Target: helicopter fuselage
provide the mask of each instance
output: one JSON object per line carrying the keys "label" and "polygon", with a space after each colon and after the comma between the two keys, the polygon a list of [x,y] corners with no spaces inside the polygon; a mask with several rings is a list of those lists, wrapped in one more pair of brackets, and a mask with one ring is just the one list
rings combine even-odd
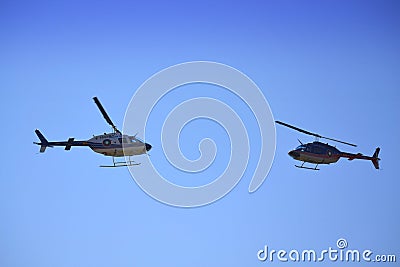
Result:
{"label": "helicopter fuselage", "polygon": [[301,161],[306,162],[317,164],[328,164],[337,162],[340,158],[342,154],[338,149],[330,145],[316,141],[312,143],[302,144],[293,150],[288,153],[293,159]]}
{"label": "helicopter fuselage", "polygon": [[145,143],[134,136],[124,135],[117,133],[110,133],[108,134],[98,135],[93,137],[87,141],[89,147],[95,152],[108,156],[112,156],[117,157],[139,155],[144,154],[151,149],[151,145]]}

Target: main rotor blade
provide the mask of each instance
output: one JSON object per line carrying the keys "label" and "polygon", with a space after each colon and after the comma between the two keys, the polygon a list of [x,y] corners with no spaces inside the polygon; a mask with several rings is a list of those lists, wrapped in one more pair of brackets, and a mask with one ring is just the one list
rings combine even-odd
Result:
{"label": "main rotor blade", "polygon": [[357,145],[350,143],[346,142],[331,138],[325,137],[321,137],[321,138],[333,141],[344,144],[355,147],[357,147]]}
{"label": "main rotor blade", "polygon": [[276,121],[276,123],[280,124],[287,127],[295,130],[308,135],[315,136],[315,137],[329,140],[344,144],[355,147],[357,147],[357,145],[350,143],[346,142],[331,138],[321,136],[321,135],[304,130],[286,123],[280,121]]}
{"label": "main rotor blade", "polygon": [[323,137],[318,134],[307,131],[294,126],[288,124],[280,121],[276,121],[276,123],[280,124],[289,128],[291,128],[298,131],[308,135],[314,136],[318,138],[322,138]]}
{"label": "main rotor blade", "polygon": [[100,102],[97,97],[93,97],[93,99],[103,116],[109,125],[111,125],[114,130],[119,133],[120,133],[120,132],[113,123],[110,118],[106,112],[104,108]]}

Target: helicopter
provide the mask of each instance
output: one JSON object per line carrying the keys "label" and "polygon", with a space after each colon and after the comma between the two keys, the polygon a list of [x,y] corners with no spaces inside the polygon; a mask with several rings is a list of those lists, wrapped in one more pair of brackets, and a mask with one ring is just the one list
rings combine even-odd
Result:
{"label": "helicopter", "polygon": [[[350,143],[331,138],[321,136],[321,135],[307,131],[302,129],[280,121],[275,121],[276,123],[295,130],[305,134],[310,135],[316,137],[316,141],[310,143],[304,144],[298,139],[300,145],[296,148],[288,152],[288,156],[289,154],[293,159],[304,162],[300,165],[295,165],[295,167],[306,169],[315,170],[320,170],[317,168],[319,164],[328,164],[335,163],[341,158],[346,158],[350,161],[356,159],[370,160],[375,168],[376,169],[380,169],[379,164],[380,158],[378,157],[380,150],[379,146],[375,151],[373,156],[366,156],[360,153],[355,154],[351,153],[343,152],[337,149],[337,148],[326,143],[319,142],[319,139],[324,139],[329,140],[351,146],[356,147],[357,145]],[[304,166],[305,162],[315,164],[316,164],[315,168]]]}
{"label": "helicopter", "polygon": [[[92,97],[107,123],[112,127],[113,131],[112,133],[105,133],[101,135],[94,136],[88,140],[84,141],[75,141],[74,138],[69,138],[68,141],[63,141],[49,142],[37,128],[35,132],[41,142],[32,142],[35,144],[40,146],[40,153],[44,153],[47,147],[61,146],[65,146],[65,150],[70,150],[72,146],[89,146],[94,152],[102,154],[106,156],[111,156],[113,161],[113,165],[100,165],[100,167],[117,167],[138,165],[141,164],[131,160],[130,156],[145,154],[151,150],[152,146],[136,137],[136,135],[133,136],[122,134],[113,123],[100,102],[97,97]],[[128,161],[115,161],[114,157],[122,157],[124,156],[128,156]]]}

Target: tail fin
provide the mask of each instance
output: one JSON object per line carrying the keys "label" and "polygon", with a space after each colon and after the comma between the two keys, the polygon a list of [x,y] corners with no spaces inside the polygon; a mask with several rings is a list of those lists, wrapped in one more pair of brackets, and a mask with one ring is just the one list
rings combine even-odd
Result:
{"label": "tail fin", "polygon": [[378,149],[377,147],[372,157],[373,159],[371,160],[373,164],[376,169],[379,169],[379,162],[380,158],[378,157],[380,150],[379,146]]}
{"label": "tail fin", "polygon": [[45,149],[50,146],[48,141],[47,140],[43,135],[37,128],[35,131],[35,132],[41,142],[39,143],[35,142],[33,143],[41,146],[40,149],[40,153],[46,152],[45,151]]}

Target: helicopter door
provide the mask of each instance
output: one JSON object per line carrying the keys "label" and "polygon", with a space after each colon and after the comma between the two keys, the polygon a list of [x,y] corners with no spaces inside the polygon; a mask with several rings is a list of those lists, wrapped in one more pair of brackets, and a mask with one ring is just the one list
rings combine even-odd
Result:
{"label": "helicopter door", "polygon": [[124,143],[129,143],[128,139],[126,138],[118,138],[118,139],[121,144]]}

